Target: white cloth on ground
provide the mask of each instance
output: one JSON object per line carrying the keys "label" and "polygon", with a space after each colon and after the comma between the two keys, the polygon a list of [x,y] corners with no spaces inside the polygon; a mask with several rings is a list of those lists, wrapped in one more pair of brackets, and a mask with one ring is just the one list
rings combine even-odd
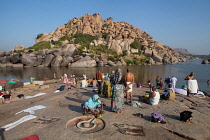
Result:
{"label": "white cloth on ground", "polygon": [[2,127],[0,127],[6,131],[11,129],[24,122],[35,118],[38,116],[30,115],[28,115],[23,117],[17,121],[6,125]]}
{"label": "white cloth on ground", "polygon": [[26,96],[25,99],[33,98],[39,96],[47,94],[45,93],[39,93],[33,96]]}
{"label": "white cloth on ground", "polygon": [[28,108],[16,113],[15,115],[16,115],[22,112],[29,112],[30,114],[34,114],[35,112],[33,111],[40,109],[46,108],[47,107],[42,105],[38,105],[33,107]]}
{"label": "white cloth on ground", "polygon": [[188,80],[187,85],[187,87],[190,93],[197,93],[198,91],[198,85],[197,80]]}
{"label": "white cloth on ground", "polygon": [[[179,88],[175,88],[175,92],[183,95],[187,95],[187,90],[181,89]],[[202,91],[198,91],[197,94],[198,95],[199,94],[205,96],[205,95]]]}
{"label": "white cloth on ground", "polygon": [[56,90],[54,93],[60,92],[60,90]]}

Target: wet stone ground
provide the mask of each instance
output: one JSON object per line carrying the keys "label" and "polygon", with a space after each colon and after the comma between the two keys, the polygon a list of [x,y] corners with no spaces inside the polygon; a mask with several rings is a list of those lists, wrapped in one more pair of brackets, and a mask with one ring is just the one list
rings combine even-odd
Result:
{"label": "wet stone ground", "polygon": [[[46,106],[46,108],[35,110],[35,115],[37,118],[24,122],[13,128],[7,131],[0,131],[0,139],[9,140],[16,140],[36,134],[38,135],[41,140],[68,140],[72,139],[77,140],[85,139],[96,140],[108,140],[106,139],[114,140],[118,139],[123,140],[134,140],[138,139],[153,140],[161,140],[165,139],[170,140],[195,139],[200,140],[206,140],[210,139],[210,102],[209,98],[202,99],[197,97],[192,96],[188,98],[182,95],[177,95],[176,101],[160,101],[159,105],[153,106],[141,102],[142,107],[133,107],[129,104],[125,104],[125,108],[121,114],[118,114],[110,111],[111,104],[111,99],[100,95],[102,101],[106,104],[105,109],[105,114],[98,120],[103,119],[99,124],[106,124],[101,126],[100,130],[89,132],[79,130],[78,127],[83,127],[83,123],[79,126],[75,125],[78,123],[68,124],[71,120],[79,117],[83,117],[83,110],[81,109],[81,105],[86,100],[94,95],[93,88],[75,88],[69,89],[65,88],[65,90],[57,93],[53,92],[62,85],[61,81],[48,81],[42,87],[31,85],[11,91],[13,100],[10,104],[0,104],[0,119],[1,117],[0,125],[1,127],[14,122],[29,114],[27,111],[16,115],[14,114],[24,109],[38,105]],[[180,113],[186,110],[191,111],[193,117],[192,121],[187,123],[180,121]],[[166,117],[165,124],[151,122],[151,113],[161,114]],[[137,88],[134,87],[133,96],[137,102],[139,95],[144,95],[146,91],[150,91],[147,87]],[[47,93],[45,95],[29,99],[20,99],[16,97],[19,94],[23,94],[32,96],[39,93]],[[161,89],[159,93],[164,93]],[[88,117],[93,117],[90,113]],[[50,87],[43,87],[46,85]],[[81,119],[79,122],[84,120]]]}

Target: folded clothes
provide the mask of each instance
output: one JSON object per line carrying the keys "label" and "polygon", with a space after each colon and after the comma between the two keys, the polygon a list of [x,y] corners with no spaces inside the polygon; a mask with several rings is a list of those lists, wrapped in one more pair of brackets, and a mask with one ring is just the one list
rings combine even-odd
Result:
{"label": "folded clothes", "polygon": [[20,94],[16,96],[19,98],[24,97],[24,94]]}

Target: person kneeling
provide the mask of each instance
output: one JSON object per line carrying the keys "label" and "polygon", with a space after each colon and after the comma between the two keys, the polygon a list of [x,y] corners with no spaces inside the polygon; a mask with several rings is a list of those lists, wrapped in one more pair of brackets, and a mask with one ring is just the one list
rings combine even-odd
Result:
{"label": "person kneeling", "polygon": [[175,93],[174,89],[173,89],[171,84],[169,84],[168,87],[168,89],[164,91],[166,91],[162,96],[161,95],[162,99],[166,100],[170,100],[174,101],[176,96]]}
{"label": "person kneeling", "polygon": [[149,98],[147,98],[139,96],[139,100],[142,101],[143,101],[151,105],[157,105],[158,104],[160,99],[160,95],[158,91],[156,91],[156,87],[154,86],[153,85],[152,90],[149,94]]}
{"label": "person kneeling", "polygon": [[84,113],[85,116],[87,113],[87,111],[89,111],[95,115],[95,117],[98,117],[99,113],[99,112],[96,111],[98,108],[101,114],[102,114],[104,113],[103,106],[102,102],[98,99],[101,98],[97,95],[94,95],[94,96],[85,101],[84,105],[83,103],[82,106]]}

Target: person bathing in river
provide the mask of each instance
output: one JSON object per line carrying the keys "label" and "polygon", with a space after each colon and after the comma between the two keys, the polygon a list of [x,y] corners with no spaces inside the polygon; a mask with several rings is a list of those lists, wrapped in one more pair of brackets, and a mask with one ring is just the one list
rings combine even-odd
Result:
{"label": "person bathing in river", "polygon": [[128,97],[130,97],[130,102],[129,103],[133,102],[132,101],[132,88],[134,81],[134,74],[131,73],[129,68],[128,67],[127,72],[125,75],[126,87],[126,103],[128,103]]}
{"label": "person bathing in river", "polygon": [[[99,113],[104,114],[103,104],[102,103],[99,99],[100,97],[98,95],[94,95],[94,96],[85,101],[84,105],[83,103],[82,106],[84,112],[83,115],[86,115],[88,110],[89,111],[92,113],[97,117],[99,114]],[[98,108],[100,112],[95,111],[97,110]]]}

